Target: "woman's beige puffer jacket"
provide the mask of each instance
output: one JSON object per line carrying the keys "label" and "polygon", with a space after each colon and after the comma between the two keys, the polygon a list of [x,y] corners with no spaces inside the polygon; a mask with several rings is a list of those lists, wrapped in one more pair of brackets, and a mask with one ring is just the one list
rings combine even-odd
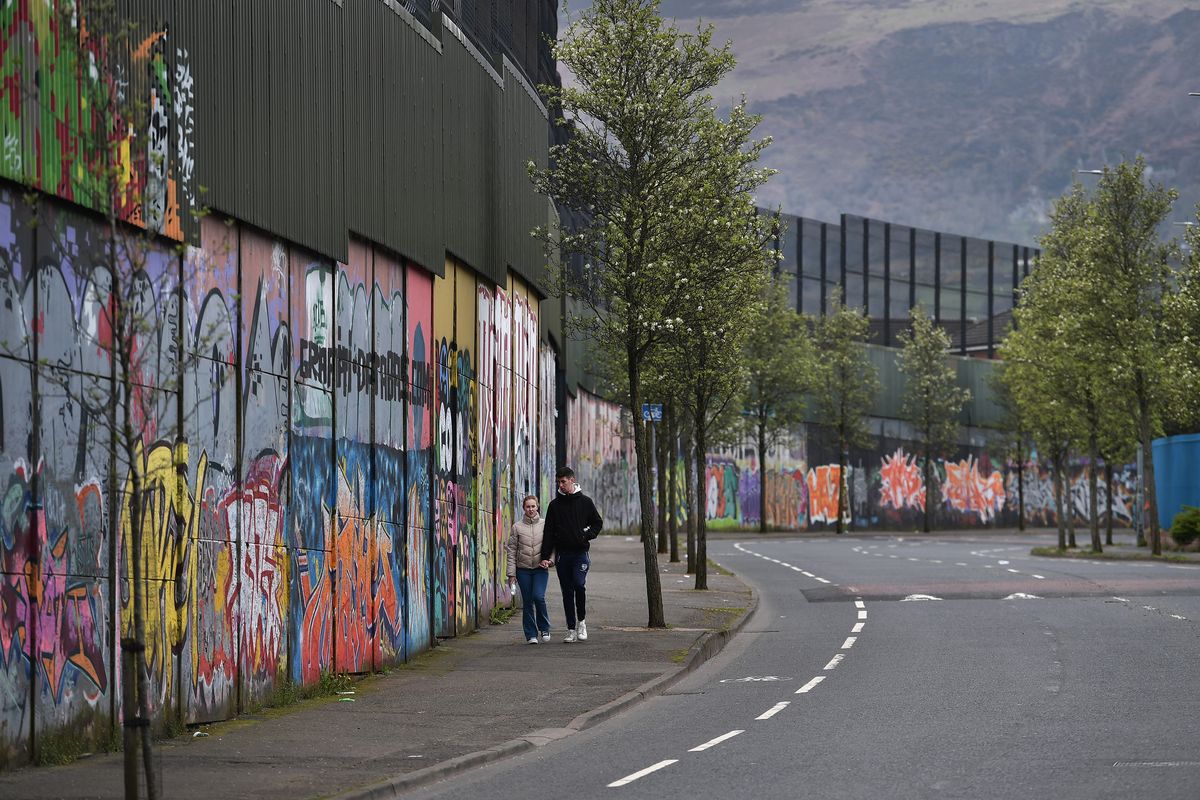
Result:
{"label": "woman's beige puffer jacket", "polygon": [[515,578],[515,570],[519,568],[532,569],[537,568],[543,539],[544,519],[539,516],[538,520],[531,524],[523,517],[513,524],[507,544],[507,576],[510,581]]}

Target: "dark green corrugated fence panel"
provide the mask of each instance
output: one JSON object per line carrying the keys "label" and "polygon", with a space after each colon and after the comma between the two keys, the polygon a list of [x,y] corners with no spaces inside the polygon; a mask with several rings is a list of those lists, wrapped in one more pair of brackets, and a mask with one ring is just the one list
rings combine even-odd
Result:
{"label": "dark green corrugated fence panel", "polygon": [[466,46],[447,30],[443,34],[443,142],[446,149],[443,156],[443,184],[445,211],[442,225],[446,249],[486,275],[496,276],[491,238],[495,225],[493,215],[495,206],[487,194],[494,189],[492,179],[495,127],[499,103],[499,87]]}
{"label": "dark green corrugated fence panel", "polygon": [[[986,426],[997,424],[1001,412],[994,402],[989,381],[997,362],[950,355],[949,360],[955,367],[959,386],[970,389],[972,397],[960,415],[960,422],[965,425]],[[906,379],[899,369],[900,350],[874,345],[868,345],[869,357],[878,370],[881,387],[871,412],[873,416],[902,419],[902,400]]]}
{"label": "dark green corrugated fence panel", "polygon": [[443,60],[435,47],[423,38],[403,16],[374,0],[349,0],[344,9],[343,95],[344,179],[347,227],[441,274],[445,248],[440,223],[441,159],[442,155],[440,113]]}
{"label": "dark green corrugated fence panel", "polygon": [[528,176],[526,165],[529,160],[544,168],[546,162],[546,149],[548,133],[548,121],[540,104],[530,95],[531,87],[527,87],[506,62],[504,75],[503,124],[498,139],[501,143],[501,157],[498,162],[502,173],[501,195],[502,199],[499,232],[501,259],[522,276],[540,286],[544,286],[544,257],[537,241],[530,234],[533,229],[547,222],[547,201],[534,190]]}

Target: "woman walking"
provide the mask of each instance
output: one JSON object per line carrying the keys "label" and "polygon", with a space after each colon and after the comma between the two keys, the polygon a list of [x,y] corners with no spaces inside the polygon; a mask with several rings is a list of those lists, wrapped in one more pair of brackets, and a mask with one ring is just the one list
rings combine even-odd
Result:
{"label": "woman walking", "polygon": [[544,521],[540,515],[539,501],[536,496],[528,495],[523,500],[524,517],[513,524],[507,544],[507,575],[510,585],[515,578],[520,587],[523,605],[522,622],[527,644],[539,644],[539,634],[543,643],[550,640],[550,625],[545,595],[548,579],[548,569],[539,564],[543,537]]}

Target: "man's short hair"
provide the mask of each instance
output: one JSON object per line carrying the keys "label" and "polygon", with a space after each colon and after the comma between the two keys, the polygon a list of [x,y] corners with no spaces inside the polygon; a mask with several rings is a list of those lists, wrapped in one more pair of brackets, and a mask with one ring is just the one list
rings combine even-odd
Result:
{"label": "man's short hair", "polygon": [[556,479],[567,478],[574,478],[575,476],[574,470],[567,466],[562,466],[556,472]]}

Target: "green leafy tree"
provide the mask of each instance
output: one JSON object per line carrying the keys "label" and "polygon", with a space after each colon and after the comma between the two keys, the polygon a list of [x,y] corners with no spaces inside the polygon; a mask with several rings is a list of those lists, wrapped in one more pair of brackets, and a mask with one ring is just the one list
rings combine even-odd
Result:
{"label": "green leafy tree", "polygon": [[1164,313],[1167,329],[1172,333],[1167,356],[1172,377],[1166,384],[1168,395],[1168,417],[1174,430],[1181,432],[1200,430],[1200,206],[1198,206],[1196,220],[1186,231],[1183,252],[1183,267],[1178,277],[1178,290],[1164,298]]}
{"label": "green leafy tree", "polygon": [[871,442],[866,418],[879,390],[878,372],[871,362],[864,346],[869,330],[869,322],[860,310],[845,307],[839,294],[835,292],[826,315],[816,322],[814,340],[817,359],[815,399],[819,417],[833,432],[838,451],[839,479],[836,531],[841,535],[845,530],[844,512],[848,507],[846,471],[850,446],[867,446]]}
{"label": "green leafy tree", "polygon": [[1092,200],[1089,250],[1093,267],[1080,298],[1083,302],[1075,312],[1083,318],[1079,331],[1097,358],[1101,358],[1112,376],[1128,382],[1131,410],[1142,452],[1151,550],[1156,556],[1162,552],[1151,445],[1169,407],[1170,347],[1174,334],[1165,310],[1175,276],[1169,264],[1173,246],[1160,240],[1159,231],[1176,197],[1176,192],[1146,178],[1144,158],[1104,168]]}
{"label": "green leafy tree", "polygon": [[953,447],[956,442],[959,426],[958,416],[972,395],[968,389],[958,387],[956,371],[949,361],[950,339],[945,330],[934,326],[932,320],[919,305],[910,311],[910,329],[900,335],[901,349],[899,368],[906,378],[902,402],[902,414],[913,425],[922,447],[925,494],[923,531],[930,532],[932,510],[935,504],[933,463],[935,456]]}
{"label": "green leafy tree", "polygon": [[[576,77],[564,87],[541,86],[559,124],[571,126],[566,143],[552,147],[549,170],[529,169],[536,188],[563,206],[579,213],[581,226],[571,231],[540,231],[550,251],[582,255],[583,274],[558,268],[553,281],[558,291],[578,299],[591,313],[574,318],[574,332],[590,337],[623,366],[627,387],[626,403],[638,419],[644,398],[644,365],[685,312],[695,305],[693,286],[708,277],[694,269],[698,242],[707,241],[710,222],[731,223],[735,213],[712,214],[715,203],[741,203],[728,197],[729,175],[736,175],[751,191],[767,173],[752,168],[764,144],[747,141],[757,119],[746,114],[744,101],[734,105],[726,119],[719,117],[710,92],[735,65],[729,46],[713,47],[711,25],[686,35],[660,17],[657,0],[597,0],[580,13],[553,48],[555,58]],[[649,627],[664,627],[652,498],[652,454],[644,426],[634,428]]]}
{"label": "green leafy tree", "polygon": [[747,432],[756,441],[759,461],[759,495],[763,502],[759,528],[762,533],[768,529],[765,508],[766,490],[766,456],[770,449],[784,442],[793,428],[804,419],[807,393],[813,385],[815,362],[811,338],[803,318],[791,308],[788,299],[787,275],[780,273],[767,287],[752,316],[744,354],[744,365],[747,375],[744,409]]}

